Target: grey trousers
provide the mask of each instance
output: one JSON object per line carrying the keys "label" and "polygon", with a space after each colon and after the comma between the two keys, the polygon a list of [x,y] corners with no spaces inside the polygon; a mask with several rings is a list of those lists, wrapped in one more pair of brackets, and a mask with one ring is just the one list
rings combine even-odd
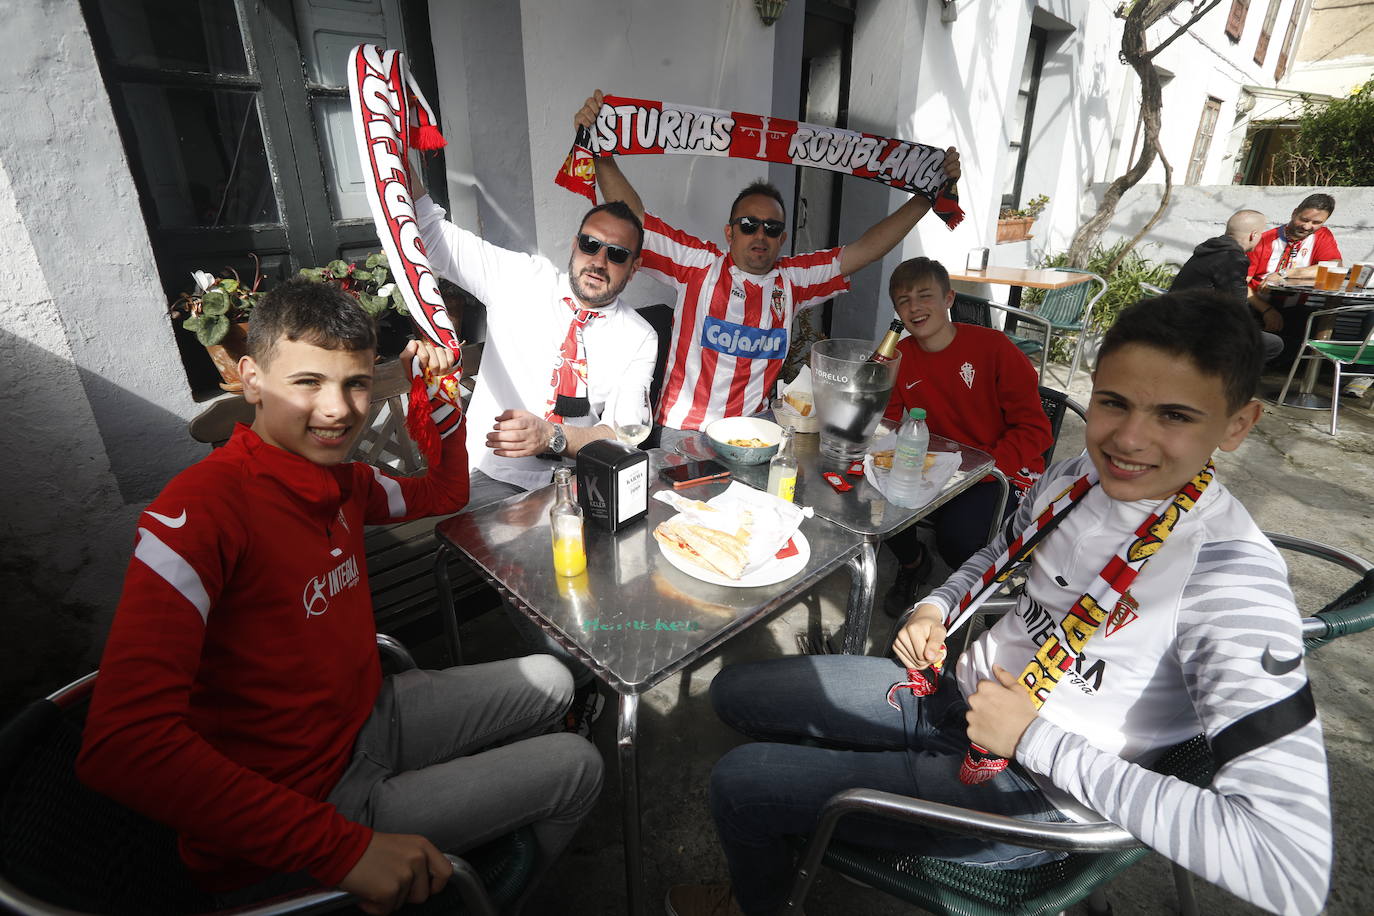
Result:
{"label": "grey trousers", "polygon": [[603,767],[600,754],[590,742],[573,734],[548,731],[560,724],[573,694],[568,670],[549,656],[533,656],[435,671],[410,670],[387,679],[356,742],[352,761],[328,799],[344,817],[382,832],[422,834],[443,851],[458,854],[531,823],[538,842],[540,860],[526,896],[561,853],[596,802],[602,783]]}

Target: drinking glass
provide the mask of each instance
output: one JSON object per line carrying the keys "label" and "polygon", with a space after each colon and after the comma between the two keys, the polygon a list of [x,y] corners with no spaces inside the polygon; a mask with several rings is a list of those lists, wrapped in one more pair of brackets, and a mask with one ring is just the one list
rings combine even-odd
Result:
{"label": "drinking glass", "polygon": [[641,386],[621,387],[615,390],[608,405],[607,415],[602,422],[608,420],[618,440],[633,447],[637,447],[649,434],[652,422],[648,388]]}

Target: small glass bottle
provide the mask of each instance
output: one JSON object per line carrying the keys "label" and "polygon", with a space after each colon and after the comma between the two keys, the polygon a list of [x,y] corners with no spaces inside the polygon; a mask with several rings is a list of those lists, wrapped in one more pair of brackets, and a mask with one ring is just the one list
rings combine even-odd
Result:
{"label": "small glass bottle", "polygon": [[798,471],[798,465],[793,446],[793,428],[785,425],[782,429],[782,438],[777,452],[770,461],[767,492],[789,502],[794,502],[795,487]]}
{"label": "small glass bottle", "polygon": [[559,576],[574,577],[584,572],[587,566],[584,539],[583,513],[572,494],[572,469],[564,466],[555,470],[556,500],[550,512],[554,569]]}

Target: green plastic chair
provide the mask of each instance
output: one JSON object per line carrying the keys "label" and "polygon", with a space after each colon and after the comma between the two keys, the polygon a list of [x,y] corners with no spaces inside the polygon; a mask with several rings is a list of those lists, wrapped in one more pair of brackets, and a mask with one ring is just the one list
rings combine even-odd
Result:
{"label": "green plastic chair", "polygon": [[1334,371],[1330,434],[1336,436],[1343,367],[1350,367],[1353,375],[1374,375],[1374,321],[1368,325],[1369,329],[1362,340],[1313,339],[1314,322],[1329,316],[1353,317],[1357,315],[1374,316],[1374,304],[1359,304],[1315,311],[1309,315],[1303,335],[1304,343],[1293,364],[1276,403],[1283,404],[1299,364],[1304,360],[1326,359],[1332,363]]}
{"label": "green plastic chair", "polygon": [[1043,382],[1049,350],[1049,345],[1053,331],[1051,324],[1045,317],[1030,311],[957,291],[950,312],[951,321],[992,328],[991,310],[996,309],[1005,313],[1011,321],[1034,325],[1041,339],[1025,338],[1007,334],[1017,347],[1030,358],[1040,357],[1038,363],[1038,380]]}
{"label": "green plastic chair", "polygon": [[1069,378],[1070,382],[1079,365],[1086,335],[1091,327],[1092,309],[1107,291],[1107,281],[1100,276],[1089,271],[1066,268],[1058,268],[1063,272],[1088,275],[1091,279],[1071,286],[1047,291],[1044,300],[1034,307],[1034,314],[1049,321],[1053,333],[1072,333],[1076,335]]}
{"label": "green plastic chair", "polygon": [[[81,916],[85,914],[147,916],[216,913],[217,901],[195,885],[178,854],[176,833],[91,790],[77,780],[74,769],[85,711],[98,672],[92,672],[44,699],[34,701],[0,729],[0,911],[28,916]],[[531,878],[538,856],[533,830],[527,826],[450,861],[456,871],[445,890],[425,904],[405,910],[418,916],[463,913],[493,916],[516,899]],[[310,888],[232,910],[235,916],[277,916],[289,913],[340,911],[357,913],[352,896],[336,888]],[[377,639],[387,671],[415,667],[401,643],[379,633]]]}
{"label": "green plastic chair", "polygon": [[[1092,914],[1110,913],[1103,888],[1115,876],[1151,852],[1125,830],[1109,822],[1083,823],[1049,823],[984,813],[875,790],[851,788],[832,797],[821,811],[816,831],[807,842],[783,913],[798,913],[821,864],[932,913],[959,916],[1036,916],[1060,912],[1085,900]],[[840,818],[852,813],[889,818],[990,840],[1001,840],[1033,848],[1067,851],[1064,859],[1027,869],[1000,870],[870,848],[833,839],[833,831]],[[1304,644],[1309,652],[1345,635],[1374,627],[1374,563],[1348,552],[1310,540],[1278,534],[1266,534],[1277,547],[1329,561],[1361,576],[1358,582],[1303,622]],[[1153,768],[1200,786],[1210,785],[1214,769],[1205,738],[1198,736],[1167,751]],[[1197,916],[1189,872],[1175,864],[1173,870],[1182,913]]]}

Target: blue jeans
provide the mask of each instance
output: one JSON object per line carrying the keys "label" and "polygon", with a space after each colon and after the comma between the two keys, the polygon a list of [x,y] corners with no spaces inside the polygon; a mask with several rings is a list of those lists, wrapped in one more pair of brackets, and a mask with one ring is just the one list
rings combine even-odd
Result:
{"label": "blue jeans", "polygon": [[[937,693],[921,700],[899,690],[900,711],[886,704],[889,686],[905,679],[905,669],[890,659],[860,656],[800,656],[742,664],[724,669],[713,681],[710,692],[717,715],[729,726],[761,742],[739,746],[722,757],[711,772],[710,803],[737,901],[746,914],[770,914],[784,903],[794,867],[786,837],[811,834],[824,802],[840,791],[861,786],[984,811],[1047,820],[1064,819],[1015,763],[986,784],[965,787],[957,777],[968,743],[965,731],[966,704],[951,673],[941,678]],[[854,843],[1005,868],[1023,868],[1059,858],[1061,854],[978,840],[864,815],[849,815],[840,821],[834,836]]]}

